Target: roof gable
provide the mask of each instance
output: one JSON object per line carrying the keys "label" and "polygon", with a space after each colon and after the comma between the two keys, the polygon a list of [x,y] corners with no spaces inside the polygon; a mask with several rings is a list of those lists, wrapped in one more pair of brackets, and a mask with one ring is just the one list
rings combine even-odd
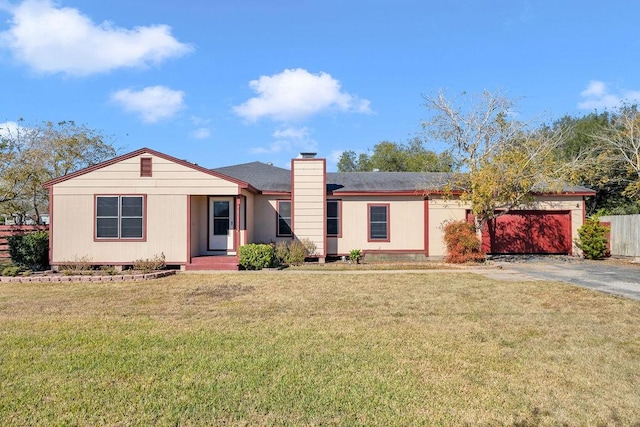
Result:
{"label": "roof gable", "polygon": [[43,187],[51,187],[57,184],[107,167],[145,154],[152,155],[202,173],[231,182],[256,193],[256,189],[247,182],[238,179],[234,177],[228,176],[197,165],[148,148],[142,148],[137,150],[79,170],[43,183]]}

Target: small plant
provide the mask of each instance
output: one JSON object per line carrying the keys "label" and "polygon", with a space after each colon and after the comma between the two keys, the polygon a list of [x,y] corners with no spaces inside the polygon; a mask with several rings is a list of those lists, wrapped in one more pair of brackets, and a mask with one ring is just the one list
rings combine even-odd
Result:
{"label": "small plant", "polygon": [[16,276],[21,272],[21,268],[18,266],[8,266],[3,268],[2,273],[3,276],[15,277]]}
{"label": "small plant", "polygon": [[363,252],[359,249],[353,249],[350,251],[349,258],[349,259],[357,264],[359,264],[363,256],[362,253]]}
{"label": "small plant", "polygon": [[246,270],[258,270],[275,266],[276,262],[275,250],[274,246],[267,244],[248,244],[240,247],[239,254],[239,263],[242,268]]}
{"label": "small plant", "polygon": [[305,251],[305,255],[306,257],[315,255],[317,249],[317,245],[314,242],[307,238],[305,238],[300,240],[300,241],[304,247]]}
{"label": "small plant", "polygon": [[92,258],[85,256],[79,257],[75,255],[73,260],[65,261],[60,267],[62,272],[65,276],[76,275],[84,275],[91,274],[93,269]]}
{"label": "small plant", "polygon": [[444,241],[447,248],[447,253],[446,262],[452,263],[483,262],[486,256],[482,250],[482,244],[476,234],[475,226],[463,220],[459,221],[454,221],[447,223],[444,227]]}
{"label": "small plant", "polygon": [[112,276],[118,274],[118,270],[113,266],[105,265],[101,267],[101,270],[104,274]]}
{"label": "small plant", "polygon": [[582,250],[584,258],[594,260],[600,260],[606,257],[608,253],[606,233],[609,231],[609,228],[601,224],[598,217],[593,217],[586,220],[584,224],[578,229],[578,238],[574,240],[577,247]]}
{"label": "small plant", "polygon": [[165,260],[165,256],[163,252],[159,255],[155,254],[153,258],[141,259],[134,261],[133,265],[133,269],[147,273],[164,269],[166,267]]}

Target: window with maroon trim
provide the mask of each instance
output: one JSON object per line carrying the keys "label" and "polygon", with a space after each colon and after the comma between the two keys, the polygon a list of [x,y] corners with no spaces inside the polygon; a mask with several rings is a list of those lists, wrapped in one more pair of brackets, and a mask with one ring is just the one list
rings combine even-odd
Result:
{"label": "window with maroon trim", "polygon": [[144,236],[144,197],[138,195],[134,196],[96,196],[96,228],[95,226],[96,239],[142,239]]}
{"label": "window with maroon trim", "polygon": [[326,212],[327,212],[326,224],[327,236],[334,237],[341,235],[341,200],[327,200]]}
{"label": "window with maroon trim", "polygon": [[368,239],[371,241],[389,241],[389,204],[384,204],[376,205],[370,204],[368,207]]}
{"label": "window with maroon trim", "polygon": [[292,236],[291,223],[291,201],[282,201],[278,200],[277,203],[277,237],[287,237]]}
{"label": "window with maroon trim", "polygon": [[152,177],[152,158],[140,158],[140,176],[143,177]]}

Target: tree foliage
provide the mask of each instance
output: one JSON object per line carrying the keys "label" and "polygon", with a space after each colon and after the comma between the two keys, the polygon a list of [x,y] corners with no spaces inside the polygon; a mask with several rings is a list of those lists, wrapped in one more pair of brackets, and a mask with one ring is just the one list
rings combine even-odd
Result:
{"label": "tree foliage", "polygon": [[551,127],[570,129],[559,154],[562,159],[574,157],[577,153],[584,153],[589,160],[582,163],[582,167],[576,170],[575,181],[596,191],[596,196],[587,200],[587,214],[640,214],[640,203],[638,199],[640,187],[640,119],[636,107],[624,105],[617,110],[610,112],[593,113],[577,118],[566,116],[555,122]]}
{"label": "tree foliage", "polygon": [[48,211],[48,192],[41,186],[44,182],[105,160],[114,156],[117,152],[113,145],[100,133],[72,121],[52,122],[44,122],[39,125],[26,127],[22,118],[16,126],[0,129],[0,185],[0,213],[11,215],[20,221],[28,217],[38,220],[40,214]]}
{"label": "tree foliage", "polygon": [[595,190],[596,195],[587,200],[587,213],[591,215],[597,212],[603,212],[612,213],[616,210],[633,204],[632,200],[623,194],[626,185],[625,181],[627,174],[619,162],[612,161],[614,157],[609,147],[597,140],[594,136],[604,133],[610,127],[613,115],[606,111],[600,113],[594,112],[581,117],[564,116],[550,126],[556,130],[565,129],[565,138],[562,145],[558,151],[559,161],[569,160],[578,156],[582,156],[586,159],[574,172],[574,181]]}
{"label": "tree foliage", "polygon": [[621,181],[625,184],[623,195],[635,199],[640,198],[640,113],[637,106],[622,105],[612,117],[609,123],[604,126],[600,131],[592,135],[596,142],[600,144],[614,170],[622,171]]}
{"label": "tree foliage", "polygon": [[415,137],[406,144],[387,141],[382,141],[374,146],[371,154],[363,153],[357,154],[353,151],[344,151],[337,165],[340,172],[372,171],[374,170],[390,172],[451,172],[451,157],[446,153],[437,153],[425,148],[423,140]]}
{"label": "tree foliage", "polygon": [[459,193],[462,200],[470,203],[478,229],[482,228],[487,221],[510,211],[531,204],[534,192],[556,192],[561,190],[565,181],[581,161],[580,157],[559,159],[556,151],[562,145],[567,129],[531,128],[526,124],[515,119],[513,114],[514,102],[505,96],[486,91],[479,95],[463,94],[460,100],[449,99],[441,92],[434,96],[424,96],[426,106],[432,116],[422,124],[427,132],[435,141],[446,144],[453,161],[454,172],[446,185],[446,194]]}

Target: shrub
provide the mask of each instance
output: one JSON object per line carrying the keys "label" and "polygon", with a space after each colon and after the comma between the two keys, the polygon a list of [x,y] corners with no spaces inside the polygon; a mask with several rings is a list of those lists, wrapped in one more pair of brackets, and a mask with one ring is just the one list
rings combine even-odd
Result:
{"label": "shrub", "polygon": [[48,256],[49,244],[49,240],[48,233],[44,231],[36,231],[30,233],[14,235],[8,237],[9,253],[12,261],[15,265],[29,269],[36,270],[45,270],[49,264]]}
{"label": "shrub", "polygon": [[115,266],[105,265],[101,267],[101,271],[105,274],[113,276],[119,273]]}
{"label": "shrub", "polygon": [[248,244],[240,247],[239,254],[239,263],[241,267],[247,270],[261,270],[259,269],[275,266],[276,263],[275,250],[273,246],[268,244]]}
{"label": "shrub", "polygon": [[135,260],[133,264],[133,269],[147,273],[154,271],[161,270],[166,267],[165,260],[165,256],[163,252],[159,255],[155,254],[153,258],[141,259]]}
{"label": "shrub", "polygon": [[454,221],[447,223],[444,227],[444,240],[447,250],[446,262],[453,263],[482,262],[486,259],[482,249],[481,241],[477,237],[474,225],[462,220],[460,221]]}
{"label": "shrub", "polygon": [[92,258],[86,256],[78,257],[76,254],[73,259],[74,260],[66,261],[59,267],[64,275],[83,275],[90,274],[93,269]]}
{"label": "shrub", "polygon": [[283,241],[278,242],[275,246],[275,255],[276,261],[280,264],[298,265],[303,264],[307,257],[314,254],[317,248],[314,242],[308,239],[301,239],[303,240]]}
{"label": "shrub", "polygon": [[8,276],[13,277],[17,276],[21,271],[21,268],[17,266],[8,266],[3,268],[2,273],[3,276]]}
{"label": "shrub", "polygon": [[360,263],[360,261],[362,258],[362,251],[359,249],[353,249],[350,251],[349,258],[350,260],[356,263]]}
{"label": "shrub", "polygon": [[606,234],[609,229],[608,227],[602,225],[597,217],[593,217],[586,220],[586,221],[578,230],[579,237],[575,239],[575,243],[578,248],[582,250],[584,258],[588,259],[597,260],[605,258],[608,254]]}

